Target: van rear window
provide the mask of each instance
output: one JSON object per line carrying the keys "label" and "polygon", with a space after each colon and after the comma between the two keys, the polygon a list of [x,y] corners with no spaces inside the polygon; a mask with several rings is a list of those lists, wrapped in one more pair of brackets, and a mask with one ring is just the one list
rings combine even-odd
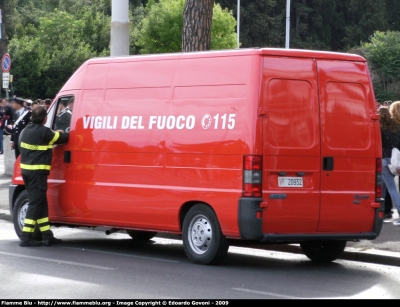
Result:
{"label": "van rear window", "polygon": [[316,104],[314,92],[312,85],[308,81],[300,80],[273,79],[268,83],[269,118],[270,119],[268,132],[271,145],[278,148],[288,148],[307,149],[313,147],[315,143],[315,121],[319,121],[314,117]]}
{"label": "van rear window", "polygon": [[[369,119],[367,109],[367,101],[365,93],[365,89],[362,84],[352,83],[328,82],[325,87],[325,99],[326,103],[324,108],[326,122],[324,135],[327,146],[332,149],[356,149],[360,150],[369,148],[370,142],[370,132]],[[339,135],[343,137],[336,137]]]}

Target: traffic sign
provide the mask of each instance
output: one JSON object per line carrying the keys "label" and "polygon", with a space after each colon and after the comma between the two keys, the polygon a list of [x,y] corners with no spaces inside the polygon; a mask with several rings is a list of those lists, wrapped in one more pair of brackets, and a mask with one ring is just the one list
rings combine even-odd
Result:
{"label": "traffic sign", "polygon": [[5,89],[8,89],[9,87],[10,77],[10,73],[8,73],[4,72],[3,75],[3,86],[1,86]]}
{"label": "traffic sign", "polygon": [[9,54],[7,53],[3,55],[2,60],[2,68],[3,72],[8,73],[10,71],[11,67],[11,58]]}

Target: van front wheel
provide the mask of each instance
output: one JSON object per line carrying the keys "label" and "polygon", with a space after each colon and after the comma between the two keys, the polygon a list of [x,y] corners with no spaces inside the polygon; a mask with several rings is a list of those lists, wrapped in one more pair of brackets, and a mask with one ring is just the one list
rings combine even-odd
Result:
{"label": "van front wheel", "polygon": [[183,245],[186,255],[193,262],[199,264],[219,264],[225,257],[229,248],[229,244],[228,241],[222,233],[218,220],[213,210],[209,207],[205,205],[200,204],[192,207],[187,214],[184,219],[182,233]]}
{"label": "van front wheel", "polygon": [[305,255],[311,260],[315,262],[331,262],[339,258],[343,252],[346,246],[347,241],[308,241],[300,243],[300,245],[302,250]]}

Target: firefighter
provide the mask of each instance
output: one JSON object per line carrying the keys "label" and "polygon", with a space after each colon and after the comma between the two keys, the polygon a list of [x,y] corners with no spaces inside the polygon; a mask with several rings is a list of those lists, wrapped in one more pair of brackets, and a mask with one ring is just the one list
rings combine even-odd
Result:
{"label": "firefighter", "polygon": [[[20,166],[24,183],[28,193],[29,203],[28,210],[25,218],[20,245],[26,247],[43,245],[48,246],[61,243],[60,239],[55,238],[51,230],[48,215],[48,206],[46,193],[47,191],[47,178],[50,172],[52,157],[52,149],[54,144],[64,144],[68,142],[69,135],[60,131],[54,131],[44,126],[47,120],[47,112],[44,106],[39,106],[32,111],[32,121],[24,130],[20,136],[19,141],[19,146],[21,153],[21,159]],[[42,234],[43,242],[36,242],[32,237],[36,224],[39,228]]]}

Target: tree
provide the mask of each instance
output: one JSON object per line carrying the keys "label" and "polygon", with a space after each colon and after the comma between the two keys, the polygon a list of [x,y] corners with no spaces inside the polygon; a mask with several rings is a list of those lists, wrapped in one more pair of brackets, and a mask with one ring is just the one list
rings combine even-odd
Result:
{"label": "tree", "polygon": [[361,1],[357,0],[350,0],[348,8],[349,11],[346,20],[347,25],[345,38],[343,40],[344,44],[349,47],[360,46],[362,41],[367,41],[370,36],[373,35],[374,31],[385,31],[388,27],[386,16],[386,9],[385,0],[365,0]]}
{"label": "tree", "polygon": [[182,51],[184,52],[199,51],[210,50],[211,46],[211,31],[214,1],[215,0],[186,0],[183,16],[182,43]]}
{"label": "tree", "polygon": [[380,81],[378,85],[375,89],[378,98],[386,98],[389,96],[395,96],[393,92],[393,85],[400,81],[400,32],[391,31],[385,32],[376,31],[370,38],[369,42],[365,43],[362,45],[365,55],[369,62],[373,71],[379,76]]}
{"label": "tree", "polygon": [[[182,37],[183,15],[185,0],[161,0],[157,2],[151,0],[146,7],[145,12],[146,17],[141,22],[134,25],[132,39],[142,54],[154,53],[177,52],[181,52],[182,42]],[[236,47],[236,39],[235,30],[236,22],[231,13],[227,10],[223,10],[220,5],[215,4],[213,16],[211,36],[211,49],[228,49]]]}
{"label": "tree", "polygon": [[14,83],[16,94],[34,99],[54,96],[77,68],[86,60],[95,56],[108,54],[109,46],[110,18],[90,6],[83,8],[74,15],[67,12],[56,9],[52,12],[47,12],[44,17],[38,18],[38,25],[29,24],[25,27],[19,24],[18,30],[10,42],[9,48],[13,58],[13,67]]}

